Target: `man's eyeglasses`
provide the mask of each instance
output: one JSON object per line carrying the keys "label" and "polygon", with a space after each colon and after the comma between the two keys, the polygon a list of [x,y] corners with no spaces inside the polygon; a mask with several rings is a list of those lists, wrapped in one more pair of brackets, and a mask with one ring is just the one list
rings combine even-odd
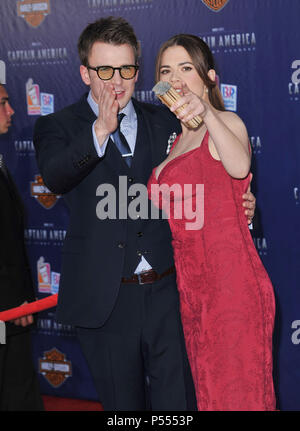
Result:
{"label": "man's eyeglasses", "polygon": [[135,65],[125,65],[120,67],[104,66],[93,67],[87,66],[87,69],[89,69],[93,70],[97,72],[98,76],[101,80],[109,80],[114,76],[115,70],[119,70],[119,71],[121,78],[128,80],[134,78],[139,68],[139,66]]}

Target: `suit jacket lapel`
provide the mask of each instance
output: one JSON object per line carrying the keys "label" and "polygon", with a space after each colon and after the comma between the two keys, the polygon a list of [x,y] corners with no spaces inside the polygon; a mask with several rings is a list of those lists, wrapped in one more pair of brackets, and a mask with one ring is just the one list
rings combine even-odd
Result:
{"label": "suit jacket lapel", "polygon": [[147,135],[147,140],[150,144],[151,153],[152,159],[152,167],[154,167],[161,163],[162,155],[162,149],[159,144],[162,140],[164,128],[159,122],[155,121],[155,118],[140,105],[139,102],[132,98],[135,109],[140,112],[143,116],[146,129],[144,133],[148,134]]}
{"label": "suit jacket lapel", "polygon": [[81,98],[77,103],[73,105],[74,113],[75,111],[76,115],[92,124],[96,119],[97,118],[87,101],[87,94],[86,94],[81,97]]}
{"label": "suit jacket lapel", "polygon": [[101,163],[108,165],[110,170],[114,171],[114,173],[118,176],[123,175],[125,176],[129,174],[130,170],[130,169],[122,157],[119,151],[112,140],[110,138],[106,149],[106,150],[104,158],[102,162]]}

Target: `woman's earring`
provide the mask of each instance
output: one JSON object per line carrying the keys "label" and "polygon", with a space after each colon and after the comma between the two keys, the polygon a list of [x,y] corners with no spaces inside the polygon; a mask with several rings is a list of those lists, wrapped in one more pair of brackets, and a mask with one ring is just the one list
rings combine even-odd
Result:
{"label": "woman's earring", "polygon": [[206,86],[205,91],[207,94],[208,92],[208,88]]}

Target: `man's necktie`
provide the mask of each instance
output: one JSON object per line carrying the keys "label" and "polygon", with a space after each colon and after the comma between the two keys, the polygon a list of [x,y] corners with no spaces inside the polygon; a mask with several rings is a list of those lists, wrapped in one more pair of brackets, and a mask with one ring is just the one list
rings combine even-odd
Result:
{"label": "man's necktie", "polygon": [[120,113],[122,114],[118,114],[118,127],[114,133],[112,135],[114,139],[114,142],[129,167],[131,166],[132,158],[132,153],[128,143],[125,137],[122,133],[120,129],[120,126],[121,122],[125,115],[124,113]]}

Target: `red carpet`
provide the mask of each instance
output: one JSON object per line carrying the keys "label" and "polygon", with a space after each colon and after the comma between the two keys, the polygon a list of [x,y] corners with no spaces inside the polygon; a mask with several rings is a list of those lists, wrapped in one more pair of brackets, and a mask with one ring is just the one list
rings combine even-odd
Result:
{"label": "red carpet", "polygon": [[56,397],[52,396],[43,395],[44,406],[46,411],[103,411],[102,405],[98,402],[85,400],[73,399]]}

